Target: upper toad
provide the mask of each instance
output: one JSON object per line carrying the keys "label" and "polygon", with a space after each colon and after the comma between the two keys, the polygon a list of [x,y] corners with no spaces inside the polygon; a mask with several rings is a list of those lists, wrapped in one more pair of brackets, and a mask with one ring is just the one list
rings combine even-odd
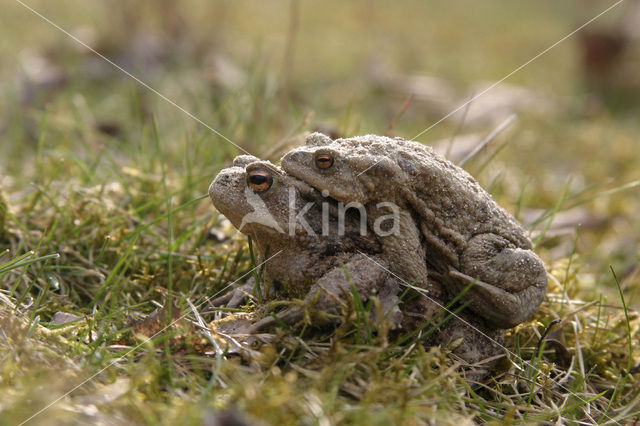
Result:
{"label": "upper toad", "polygon": [[356,202],[365,206],[371,225],[386,212],[378,207],[383,202],[397,206],[400,212],[400,232],[382,237],[383,254],[397,274],[407,280],[425,284],[427,269],[430,276],[445,285],[459,291],[470,283],[474,285],[467,294],[471,308],[497,328],[510,328],[531,317],[545,296],[547,280],[543,262],[532,250],[531,242],[518,222],[495,202],[471,175],[434,152],[431,148],[416,142],[371,135],[333,141],[325,135],[314,133],[307,138],[306,146],[293,149],[282,158],[281,166],[287,172],[343,203]]}

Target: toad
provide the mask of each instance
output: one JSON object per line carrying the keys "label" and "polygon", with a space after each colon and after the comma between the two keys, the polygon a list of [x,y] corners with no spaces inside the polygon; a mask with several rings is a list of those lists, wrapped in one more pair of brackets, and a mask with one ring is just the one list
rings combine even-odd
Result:
{"label": "toad", "polygon": [[[264,261],[264,267],[261,288],[277,293],[280,299],[304,299],[307,311],[315,314],[314,324],[319,325],[337,319],[341,308],[346,305],[345,295],[351,295],[351,285],[356,289],[361,300],[367,300],[373,292],[378,294],[384,312],[389,313],[393,323],[400,324],[401,316],[397,303],[399,289],[397,280],[386,271],[387,262],[378,256],[381,247],[374,237],[365,233],[359,224],[349,216],[339,229],[336,217],[323,210],[319,202],[322,197],[310,186],[284,173],[274,165],[251,156],[244,155],[235,158],[232,166],[220,172],[209,187],[209,194],[214,205],[238,230],[251,237],[257,249],[260,263]],[[213,301],[214,305],[239,306],[256,284],[252,277],[245,285]],[[280,320],[290,325],[303,319],[304,309],[294,306],[278,314]],[[274,323],[274,317],[267,317],[254,325],[251,331],[258,331]],[[372,259],[385,267],[372,266]]]}
{"label": "toad", "polygon": [[[455,317],[442,311],[446,303],[445,294],[437,282],[429,282],[430,294],[419,288],[408,293],[399,287],[405,285],[389,272],[389,262],[384,258],[380,238],[363,224],[358,210],[342,211],[345,217],[336,216],[335,200],[323,197],[308,184],[289,175],[270,163],[247,155],[236,157],[232,166],[220,172],[210,186],[209,194],[216,208],[229,219],[234,226],[251,238],[259,252],[259,261],[264,261],[264,272],[260,283],[262,290],[279,299],[304,298],[304,307],[295,305],[277,314],[278,320],[288,324],[293,324],[303,319],[305,312],[315,316],[310,320],[316,325],[335,321],[351,295],[351,285],[357,290],[359,299],[366,300],[373,293],[377,294],[382,310],[390,320],[397,333],[407,335],[424,327],[437,329],[422,341],[427,345],[450,345],[454,354],[470,364],[493,356],[500,352],[503,333],[487,327],[483,320],[463,311]],[[257,284],[251,277],[246,284],[213,301],[213,305],[239,306]],[[256,332],[276,323],[276,318],[269,316],[255,323],[248,331]],[[407,300],[399,301],[400,289],[407,296]],[[439,328],[433,326],[443,322]]]}
{"label": "toad", "polygon": [[[494,201],[469,173],[446,160],[429,147],[416,142],[373,135],[333,140],[319,132],[307,136],[306,146],[293,149],[282,158],[281,167],[289,174],[307,183],[329,197],[341,202],[364,206],[370,226],[381,230],[382,257],[387,260],[393,273],[404,280],[428,287],[427,275],[442,284],[453,295],[469,285],[473,286],[465,296],[470,308],[496,328],[510,328],[528,319],[536,312],[546,293],[547,278],[543,262],[532,250],[532,244],[520,224]],[[400,219],[393,232],[382,227],[381,222],[393,209]]]}

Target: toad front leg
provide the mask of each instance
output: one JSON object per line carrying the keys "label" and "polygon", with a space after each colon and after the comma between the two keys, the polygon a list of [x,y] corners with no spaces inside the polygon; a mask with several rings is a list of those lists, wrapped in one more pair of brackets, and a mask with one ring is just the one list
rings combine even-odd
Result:
{"label": "toad front leg", "polygon": [[[380,300],[382,309],[391,320],[394,325],[400,324],[402,315],[397,305],[399,289],[397,282],[385,269],[377,266],[365,255],[355,255],[346,265],[333,268],[323,276],[313,285],[305,298],[306,309],[321,313],[313,318],[318,320],[318,324],[334,322],[340,315],[342,311],[347,305],[346,297],[351,297],[351,287],[355,288],[361,301],[367,300],[375,290]],[[291,325],[303,320],[305,308],[297,305],[277,314],[277,319],[272,316],[266,317],[254,324],[250,331],[255,333],[275,324],[279,321]],[[384,264],[381,259],[374,259],[378,262]]]}
{"label": "toad front leg", "polygon": [[[378,235],[382,248],[383,256],[387,261],[392,272],[405,283],[429,290],[428,274],[425,249],[421,241],[422,234],[409,212],[405,210],[398,210],[390,215],[387,211],[370,209],[375,212],[368,219],[370,228],[383,235]],[[393,217],[393,222],[385,221],[380,221],[385,217]],[[386,230],[385,225],[395,227]]]}
{"label": "toad front leg", "polygon": [[518,248],[504,238],[495,234],[480,234],[473,237],[460,258],[460,270],[450,269],[451,282],[461,291],[468,284],[473,284],[466,297],[470,302],[470,308],[490,322],[496,328],[510,328],[528,319],[536,312],[546,293],[547,283],[546,271],[542,260],[531,250]]}

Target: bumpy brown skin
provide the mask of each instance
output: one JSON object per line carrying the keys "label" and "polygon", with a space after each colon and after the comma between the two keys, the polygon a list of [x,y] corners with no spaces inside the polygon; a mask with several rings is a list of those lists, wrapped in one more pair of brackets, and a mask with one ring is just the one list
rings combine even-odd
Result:
{"label": "bumpy brown skin", "polygon": [[[263,287],[277,290],[280,297],[304,298],[309,311],[322,312],[313,322],[336,318],[345,302],[345,295],[351,295],[351,285],[355,286],[362,300],[367,300],[374,290],[380,295],[382,308],[390,312],[391,321],[399,325],[402,317],[397,305],[399,289],[397,280],[382,268],[374,267],[369,257],[386,266],[386,262],[377,256],[380,252],[380,246],[373,237],[361,234],[357,222],[350,219],[346,221],[345,234],[338,236],[336,218],[329,216],[329,235],[322,235],[322,212],[320,204],[316,204],[304,214],[304,219],[315,235],[310,235],[300,221],[295,221],[294,233],[290,234],[289,227],[290,201],[295,198],[293,213],[299,213],[310,200],[319,200],[320,195],[306,184],[283,173],[273,165],[250,156],[240,156],[235,159],[233,166],[220,172],[210,186],[209,193],[215,207],[245,234],[251,236],[259,254],[259,262],[265,261],[265,255],[270,258],[264,265]],[[268,170],[273,178],[273,183],[269,189],[260,193],[253,192],[247,196],[247,170],[256,168]],[[251,279],[246,285],[215,300],[214,305],[226,304],[230,307],[238,306],[255,285]],[[277,315],[286,323],[292,324],[302,319],[303,311],[300,307],[293,307]],[[275,223],[263,218],[246,215],[256,213],[256,196],[260,199]],[[257,331],[273,324],[274,318],[268,317],[256,324],[251,331]],[[257,221],[246,221],[247,216]]]}
{"label": "bumpy brown skin", "polygon": [[[405,230],[399,234],[381,238],[384,258],[392,265],[392,269],[405,279],[428,285],[427,274],[455,293],[474,283],[467,296],[471,309],[486,319],[493,327],[510,328],[528,319],[536,312],[546,293],[547,278],[543,262],[531,249],[532,245],[519,223],[493,200],[471,175],[434,152],[431,148],[416,142],[371,135],[333,141],[325,135],[314,133],[307,138],[306,146],[294,149],[282,157],[281,164],[285,171],[341,202],[358,202],[364,204],[372,221],[381,214],[374,209],[376,204],[384,201],[396,204],[404,215],[401,223]],[[325,170],[315,164],[316,153],[333,157],[333,165]],[[409,251],[405,248],[417,246],[424,248]],[[419,234],[409,222],[412,217]]]}
{"label": "bumpy brown skin", "polygon": [[[384,269],[389,266],[382,255],[380,243],[369,229],[366,236],[360,235],[359,215],[347,213],[344,235],[337,235],[336,217],[329,216],[329,234],[322,236],[322,201],[328,201],[305,183],[286,174],[272,165],[250,156],[240,156],[235,159],[232,167],[222,170],[209,187],[209,194],[216,208],[244,233],[251,236],[263,261],[265,250],[268,257],[283,251],[265,263],[263,279],[279,290],[277,297],[300,297],[305,299],[306,305],[318,314],[313,319],[315,325],[339,317],[341,307],[345,304],[345,294],[350,297],[351,285],[354,285],[362,299],[368,298],[373,290],[377,292],[383,311],[389,313],[398,333],[408,333],[420,327],[435,316],[440,315],[425,331],[442,320],[447,314],[441,315],[442,306],[446,304],[446,297],[439,283],[430,283],[431,293],[429,298],[419,295],[410,301],[398,304],[399,282]],[[504,333],[490,328],[480,319],[462,312],[461,317],[454,317],[423,341],[427,345],[448,345],[461,338],[453,353],[468,363],[474,363],[499,354]],[[284,233],[260,223],[242,223],[247,213],[255,212],[255,200],[252,205],[246,200],[247,172],[258,167],[273,171],[274,181],[272,187],[258,195]],[[288,229],[290,193],[291,187],[295,193],[294,215],[298,213],[308,201],[316,201],[303,217],[318,236],[310,236],[302,226],[296,226],[294,235],[289,235]],[[251,278],[247,284],[215,300],[214,304],[236,307],[242,303],[255,284]],[[294,307],[278,314],[278,318],[288,324],[293,324],[303,319],[303,309]],[[249,332],[255,332],[274,324],[273,317],[267,317],[253,325]],[[476,370],[476,377],[482,377],[486,371]],[[350,279],[345,277],[345,269]]]}
{"label": "bumpy brown skin", "polygon": [[407,332],[421,328],[424,336],[436,325],[447,317],[451,318],[432,334],[426,336],[422,341],[425,346],[438,345],[452,349],[452,354],[472,366],[466,370],[466,377],[475,380],[479,380],[485,377],[495,365],[497,361],[497,355],[504,352],[504,330],[495,328],[486,323],[482,318],[472,312],[465,310],[459,311],[452,317],[453,311],[447,312],[435,304],[434,300],[443,305],[447,295],[437,282],[431,282],[432,291],[429,298],[422,296],[408,301],[403,306],[402,311],[404,318],[402,331]]}

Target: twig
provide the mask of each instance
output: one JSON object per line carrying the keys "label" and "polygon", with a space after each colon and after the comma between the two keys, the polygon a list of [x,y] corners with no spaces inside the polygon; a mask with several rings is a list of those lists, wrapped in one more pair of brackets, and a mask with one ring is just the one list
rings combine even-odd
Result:
{"label": "twig", "polygon": [[289,14],[289,24],[286,38],[286,42],[282,65],[281,76],[280,89],[282,97],[281,100],[284,101],[289,92],[291,78],[295,54],[295,43],[298,32],[300,15],[299,10],[299,0],[291,0]]}
{"label": "twig", "polygon": [[461,167],[463,167],[480,152],[513,122],[514,122],[518,115],[514,113],[499,125],[483,140],[478,144],[478,146],[461,161],[457,164]]}
{"label": "twig", "polygon": [[450,140],[448,142],[445,154],[445,158],[449,159],[453,145],[454,140],[455,140],[461,131],[465,124],[468,112],[470,107],[473,100],[473,95],[472,95],[469,102],[467,102],[463,111],[462,116],[454,132],[451,136]]}
{"label": "twig", "polygon": [[388,126],[384,134],[386,136],[390,136],[390,134],[394,127],[396,126],[397,122],[404,113],[408,108],[412,101],[414,96],[414,94],[410,94],[408,98],[405,100],[400,109]]}

